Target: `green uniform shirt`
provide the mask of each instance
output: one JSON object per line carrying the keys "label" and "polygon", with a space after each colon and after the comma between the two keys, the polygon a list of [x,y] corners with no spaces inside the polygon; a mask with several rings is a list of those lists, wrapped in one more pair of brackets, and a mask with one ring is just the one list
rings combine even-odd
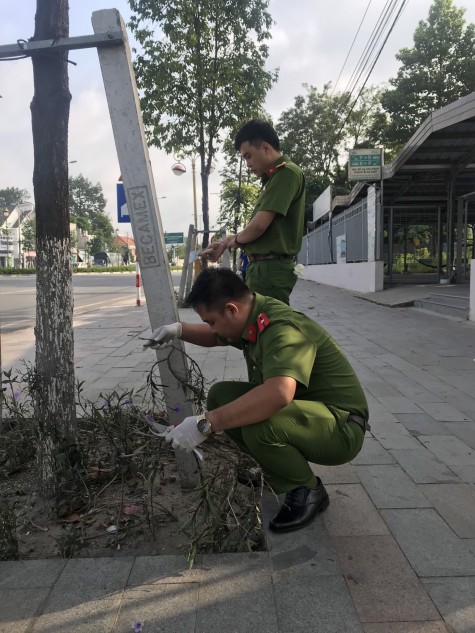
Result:
{"label": "green uniform shirt", "polygon": [[[368,418],[368,405],[361,385],[353,369],[340,347],[321,326],[306,316],[275,300],[255,293],[255,304],[247,324],[242,333],[241,344],[246,360],[250,382],[262,384],[268,379],[275,376],[290,376],[298,382],[294,400],[316,401]],[[258,324],[260,320],[263,328],[260,332]],[[258,318],[263,313],[267,319]]]}
{"label": "green uniform shirt", "polygon": [[258,198],[252,217],[259,211],[272,211],[277,214],[265,233],[253,242],[246,243],[246,254],[258,254],[262,255],[273,253],[281,255],[295,255],[300,251],[303,234],[305,210],[305,182],[302,170],[284,154],[270,167],[271,175],[263,175],[263,188]]}

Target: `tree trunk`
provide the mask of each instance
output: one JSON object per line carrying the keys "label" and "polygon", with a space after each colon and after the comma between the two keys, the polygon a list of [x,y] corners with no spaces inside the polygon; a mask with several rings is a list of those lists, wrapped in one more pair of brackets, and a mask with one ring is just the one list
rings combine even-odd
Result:
{"label": "tree trunk", "polygon": [[[36,324],[36,364],[37,380],[35,392],[36,412],[39,429],[38,462],[40,486],[44,496],[57,495],[59,515],[71,509],[67,506],[76,495],[77,459],[74,382],[73,306],[68,197],[68,127],[70,100],[67,52],[44,50],[33,55],[34,95],[31,105],[34,152],[34,170],[33,179],[36,213],[37,287]],[[34,40],[54,39],[69,36],[69,0],[37,0]]]}

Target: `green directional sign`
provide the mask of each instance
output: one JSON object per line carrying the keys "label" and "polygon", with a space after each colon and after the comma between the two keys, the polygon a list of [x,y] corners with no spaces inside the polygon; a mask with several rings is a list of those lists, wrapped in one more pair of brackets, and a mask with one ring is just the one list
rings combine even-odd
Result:
{"label": "green directional sign", "polygon": [[164,234],[165,240],[165,244],[167,245],[178,244],[183,244],[184,242],[184,234],[182,231],[181,233],[177,232],[178,233],[166,233]]}
{"label": "green directional sign", "polygon": [[349,176],[349,181],[362,181],[381,180],[382,163],[382,149],[378,148],[373,149],[366,149],[350,150],[348,166]]}

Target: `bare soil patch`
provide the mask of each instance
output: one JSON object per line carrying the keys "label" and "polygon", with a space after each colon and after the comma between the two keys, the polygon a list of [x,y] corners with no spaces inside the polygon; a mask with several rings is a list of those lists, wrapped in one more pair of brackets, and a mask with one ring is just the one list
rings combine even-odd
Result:
{"label": "bare soil patch", "polygon": [[[36,460],[34,456],[21,463],[12,464],[1,447],[12,441],[12,432],[0,432],[0,560],[15,558],[27,559],[178,554],[183,553],[192,559],[198,551],[245,551],[263,549],[263,536],[260,527],[259,503],[262,491],[260,487],[248,487],[237,482],[238,471],[248,468],[250,464],[225,436],[213,437],[201,445],[205,458],[200,464],[201,484],[196,490],[182,490],[174,452],[164,441],[146,436],[146,429],[135,419],[135,431],[130,434],[128,456],[122,457],[113,431],[111,440],[97,431],[81,444],[86,463],[82,475],[81,502],[58,515],[56,499],[43,499],[39,492]],[[17,554],[12,555],[12,531],[17,542]],[[90,426],[86,425],[80,433],[90,434]]]}

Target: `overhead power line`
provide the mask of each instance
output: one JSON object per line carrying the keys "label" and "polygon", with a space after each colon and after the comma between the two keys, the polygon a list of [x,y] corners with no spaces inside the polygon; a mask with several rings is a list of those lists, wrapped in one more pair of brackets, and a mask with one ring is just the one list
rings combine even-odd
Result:
{"label": "overhead power line", "polygon": [[373,0],[369,0],[369,2],[359,25],[349,50],[342,66],[337,79],[335,83],[332,92],[332,96],[335,91],[339,81],[347,62],[350,55],[359,33],[368,11],[371,5],[372,1]]}
{"label": "overhead power line", "polygon": [[[346,124],[382,52],[387,41],[404,9],[407,4],[408,0],[387,0],[387,1],[370,36],[362,54],[348,82],[344,92],[348,94],[347,98],[342,102],[338,112],[344,113],[345,118],[338,132],[337,137],[339,135]],[[353,94],[356,94],[356,98],[352,102]],[[346,108],[351,101],[351,105],[346,112]]]}

